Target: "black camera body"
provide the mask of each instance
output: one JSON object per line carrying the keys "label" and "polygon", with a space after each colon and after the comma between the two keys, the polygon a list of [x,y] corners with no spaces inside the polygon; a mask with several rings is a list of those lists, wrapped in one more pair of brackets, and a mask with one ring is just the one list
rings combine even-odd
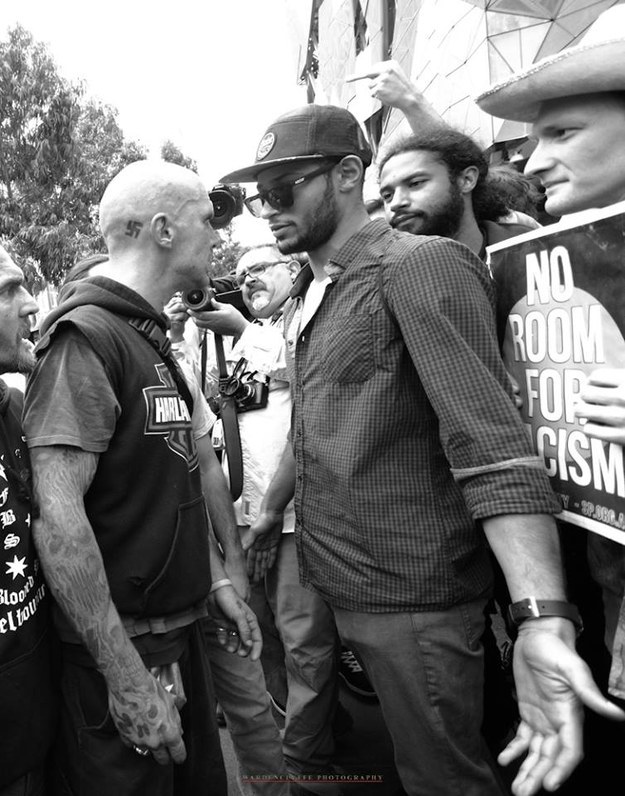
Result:
{"label": "black camera body", "polygon": [[265,408],[267,405],[269,388],[267,383],[258,380],[250,376],[249,380],[242,382],[234,396],[237,412],[240,413]]}
{"label": "black camera body", "polygon": [[209,198],[213,206],[214,215],[211,220],[211,224],[214,229],[221,229],[229,225],[235,216],[240,215],[243,211],[244,201],[246,193],[244,188],[236,184],[230,185],[218,184],[209,191]]}
{"label": "black camera body", "polygon": [[204,288],[198,288],[187,291],[182,295],[182,301],[188,309],[199,312],[204,311],[212,311],[214,308],[211,303],[212,299],[234,306],[248,321],[251,317],[248,309],[243,301],[242,294],[240,289],[231,289],[233,283],[228,278],[222,279],[211,280],[210,284]]}
{"label": "black camera body", "polygon": [[238,414],[239,413],[260,409],[267,407],[269,389],[268,379],[264,377],[257,377],[257,373],[246,370],[247,364],[246,358],[241,358],[234,367],[231,375],[219,380],[219,392],[221,400],[229,398],[233,400]]}

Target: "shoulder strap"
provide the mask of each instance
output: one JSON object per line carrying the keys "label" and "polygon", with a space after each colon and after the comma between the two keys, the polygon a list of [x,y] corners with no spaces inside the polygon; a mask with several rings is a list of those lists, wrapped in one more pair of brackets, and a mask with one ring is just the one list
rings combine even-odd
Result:
{"label": "shoulder strap", "polygon": [[151,319],[144,319],[128,318],[128,324],[140,334],[157,352],[160,355],[171,374],[178,389],[188,408],[190,416],[193,414],[193,399],[188,386],[184,378],[171,354],[171,344],[169,340],[159,327],[155,321]]}
{"label": "shoulder strap", "polygon": [[228,373],[223,345],[223,337],[219,334],[214,334],[216,355],[219,373],[219,401],[220,411],[223,427],[226,452],[228,459],[228,467],[231,497],[235,502],[242,493],[243,473],[243,466],[241,445],[237,412],[234,397],[226,388],[230,378]]}

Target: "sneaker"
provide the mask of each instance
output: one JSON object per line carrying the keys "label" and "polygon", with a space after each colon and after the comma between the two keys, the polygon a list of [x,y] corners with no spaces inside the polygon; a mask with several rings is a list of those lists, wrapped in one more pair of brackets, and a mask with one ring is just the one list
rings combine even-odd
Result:
{"label": "sneaker", "polygon": [[339,675],[350,690],[358,695],[369,698],[378,698],[365,672],[352,651],[342,646],[340,656]]}

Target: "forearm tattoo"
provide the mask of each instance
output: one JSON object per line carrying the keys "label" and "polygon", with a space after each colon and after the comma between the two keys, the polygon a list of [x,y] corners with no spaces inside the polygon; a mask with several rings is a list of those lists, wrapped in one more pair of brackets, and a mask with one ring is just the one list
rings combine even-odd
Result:
{"label": "forearm tattoo", "polygon": [[35,492],[41,508],[41,518],[33,525],[33,534],[46,579],[58,603],[102,670],[112,673],[129,664],[121,653],[128,642],[113,604],[101,554],[91,526],[85,512],[83,498],[97,469],[98,455],[71,448],[56,446],[47,448],[34,448],[31,452]]}

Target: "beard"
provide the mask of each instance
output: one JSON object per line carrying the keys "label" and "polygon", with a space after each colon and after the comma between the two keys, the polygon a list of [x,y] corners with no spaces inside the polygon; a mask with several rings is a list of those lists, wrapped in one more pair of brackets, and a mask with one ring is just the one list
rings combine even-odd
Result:
{"label": "beard", "polygon": [[22,339],[15,360],[15,366],[12,371],[24,374],[29,374],[35,368],[36,359],[34,353],[34,347],[32,343],[26,339]]}
{"label": "beard", "polygon": [[[425,235],[433,235],[450,238],[454,238],[460,228],[464,211],[464,200],[461,191],[454,182],[450,182],[449,192],[446,197],[437,203],[432,205],[428,211],[420,211],[407,223],[401,227],[402,231],[406,231],[412,234]],[[397,227],[393,220],[390,226]]]}
{"label": "beard", "polygon": [[338,223],[337,205],[332,183],[329,179],[324,194],[317,207],[306,215],[303,222],[306,226],[304,230],[297,233],[295,237],[281,241],[277,241],[277,247],[281,253],[286,254],[314,251],[326,243],[332,236],[336,230]]}

